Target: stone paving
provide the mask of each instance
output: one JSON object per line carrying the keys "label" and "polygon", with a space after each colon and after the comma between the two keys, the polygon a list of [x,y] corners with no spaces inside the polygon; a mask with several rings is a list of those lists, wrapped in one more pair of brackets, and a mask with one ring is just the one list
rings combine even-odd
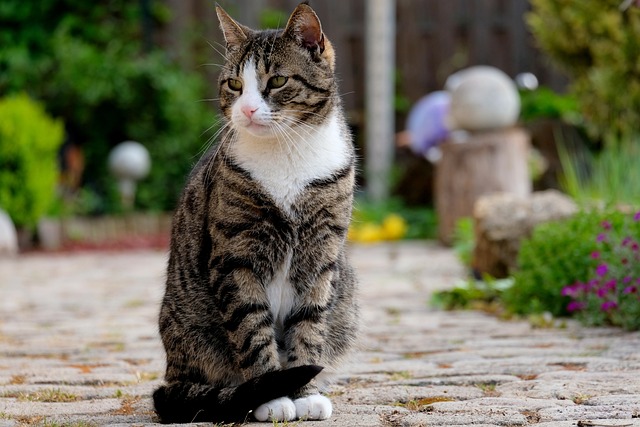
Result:
{"label": "stone paving", "polygon": [[[452,252],[429,242],[352,247],[352,257],[360,274],[364,326],[361,347],[328,392],[335,405],[332,419],[320,422],[267,423],[278,426],[527,426],[554,427],[583,426],[640,426],[640,334],[611,329],[587,329],[571,323],[564,329],[534,329],[525,321],[503,321],[479,312],[443,312],[427,306],[432,291],[450,287],[465,274]],[[156,330],[156,318],[163,287],[165,252],[138,252],[30,255],[0,260],[0,427],[27,425],[58,426],[153,425],[155,420],[149,395],[162,379],[164,355]]]}

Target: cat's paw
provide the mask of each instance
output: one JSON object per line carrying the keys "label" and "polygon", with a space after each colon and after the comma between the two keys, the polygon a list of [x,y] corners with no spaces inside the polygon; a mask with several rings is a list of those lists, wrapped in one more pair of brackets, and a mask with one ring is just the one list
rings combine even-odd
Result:
{"label": "cat's paw", "polygon": [[294,400],[296,412],[296,418],[304,420],[324,420],[329,418],[332,414],[332,403],[328,398],[319,394],[315,394]]}
{"label": "cat's paw", "polygon": [[253,411],[253,415],[257,421],[290,421],[296,419],[296,407],[291,399],[287,397],[282,397],[268,402],[262,405]]}

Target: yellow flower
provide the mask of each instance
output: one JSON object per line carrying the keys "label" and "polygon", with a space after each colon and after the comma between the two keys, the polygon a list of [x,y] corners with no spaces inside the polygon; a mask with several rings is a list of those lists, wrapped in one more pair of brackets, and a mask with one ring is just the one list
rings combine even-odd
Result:
{"label": "yellow flower", "polygon": [[384,239],[384,234],[383,230],[381,226],[373,223],[366,223],[361,226],[357,228],[352,228],[349,234],[351,240],[358,242],[365,243],[371,243],[380,241]]}
{"label": "yellow flower", "polygon": [[396,214],[389,214],[384,220],[382,225],[382,229],[385,239],[390,240],[396,240],[401,239],[405,236],[407,232],[408,226],[405,220],[400,216]]}

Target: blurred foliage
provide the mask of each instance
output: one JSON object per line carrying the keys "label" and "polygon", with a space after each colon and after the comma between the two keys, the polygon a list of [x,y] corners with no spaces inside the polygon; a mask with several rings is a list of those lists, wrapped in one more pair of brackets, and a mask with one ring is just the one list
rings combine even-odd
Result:
{"label": "blurred foliage", "polygon": [[558,118],[569,124],[580,125],[582,121],[577,100],[574,95],[562,95],[555,92],[549,88],[542,86],[534,90],[520,91],[521,107],[521,119],[526,122],[532,121],[539,118]]}
{"label": "blurred foliage", "polygon": [[[526,314],[549,312],[555,316],[567,315],[566,307],[569,299],[561,296],[562,288],[568,284],[587,280],[591,270],[591,255],[597,248],[596,238],[601,228],[602,221],[612,216],[599,212],[582,212],[569,219],[542,224],[535,228],[531,237],[522,241],[518,258],[518,269],[514,275],[515,285],[506,291],[503,298],[506,307],[511,313]],[[614,215],[615,226],[621,224],[623,219],[621,215]]]}
{"label": "blurred foliage", "polygon": [[32,100],[26,94],[17,94],[0,99],[0,208],[6,211],[18,227],[33,228],[41,217],[51,209],[54,201],[56,184],[58,179],[57,158],[58,150],[63,141],[63,124],[47,115],[42,105]]}
{"label": "blurred foliage", "polygon": [[260,27],[263,29],[279,29],[285,27],[288,21],[289,15],[281,10],[269,8],[266,8],[261,11],[259,22],[260,20]]}
{"label": "blurred foliage", "polygon": [[513,278],[498,279],[485,275],[482,280],[469,279],[456,284],[454,288],[437,292],[433,294],[431,301],[431,305],[448,310],[465,309],[476,309],[502,315],[503,309],[501,301],[502,296],[506,290],[513,286],[514,282]]}
{"label": "blurred foliage", "polygon": [[532,12],[528,14],[527,21],[541,48],[572,77],[571,92],[577,99],[588,129],[592,135],[607,140],[627,137],[637,132],[637,125],[640,121],[640,68],[638,64],[638,53],[640,49],[640,8],[634,4],[624,11],[620,10],[621,0],[532,0]]}
{"label": "blurred foliage", "polygon": [[563,172],[560,180],[561,188],[575,200],[583,205],[588,206],[596,202],[610,206],[617,205],[638,205],[640,198],[640,137],[636,137],[627,143],[612,143],[604,147],[600,152],[593,154],[585,150],[569,154],[568,150],[561,144],[557,145]]}
{"label": "blurred foliage", "polygon": [[368,243],[387,240],[410,239],[423,239],[434,238],[436,233],[436,215],[433,209],[425,207],[407,207],[400,199],[392,198],[382,203],[371,203],[363,199],[357,199],[354,205],[353,218],[349,232],[349,240],[354,241]]}
{"label": "blurred foliage", "polygon": [[[26,91],[44,103],[49,113],[64,120],[69,140],[82,146],[86,157],[85,180],[86,190],[95,193],[91,198],[92,213],[111,212],[118,209],[114,179],[108,175],[106,164],[108,152],[116,144],[125,140],[137,140],[149,149],[152,160],[152,169],[149,177],[138,185],[137,207],[154,210],[168,210],[173,208],[185,179],[205,142],[202,133],[216,122],[215,115],[201,99],[206,98],[204,82],[198,74],[184,72],[159,50],[143,55],[141,46],[140,3],[116,0],[96,4],[77,0],[43,0],[36,4],[19,0],[5,0],[0,7],[0,44],[11,47],[0,51],[0,93]],[[157,4],[151,12],[156,23],[168,19],[167,11]]]}
{"label": "blurred foliage", "polygon": [[463,265],[470,268],[472,264],[473,253],[475,245],[475,236],[473,219],[470,217],[464,217],[457,220],[455,224],[453,239],[453,248],[456,254]]}

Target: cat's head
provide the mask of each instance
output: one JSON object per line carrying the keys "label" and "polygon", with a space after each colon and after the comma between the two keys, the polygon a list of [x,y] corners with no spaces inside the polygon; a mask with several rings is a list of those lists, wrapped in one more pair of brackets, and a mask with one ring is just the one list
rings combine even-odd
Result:
{"label": "cat's head", "polygon": [[306,2],[299,5],[290,16],[285,29],[256,31],[236,22],[224,10],[217,6],[217,13],[226,43],[225,63],[221,70],[219,81],[220,104],[223,114],[237,132],[246,132],[256,137],[277,137],[293,128],[304,129],[323,122],[338,102],[337,89],[334,74],[335,61],[333,48],[323,32],[320,21],[311,7]]}

